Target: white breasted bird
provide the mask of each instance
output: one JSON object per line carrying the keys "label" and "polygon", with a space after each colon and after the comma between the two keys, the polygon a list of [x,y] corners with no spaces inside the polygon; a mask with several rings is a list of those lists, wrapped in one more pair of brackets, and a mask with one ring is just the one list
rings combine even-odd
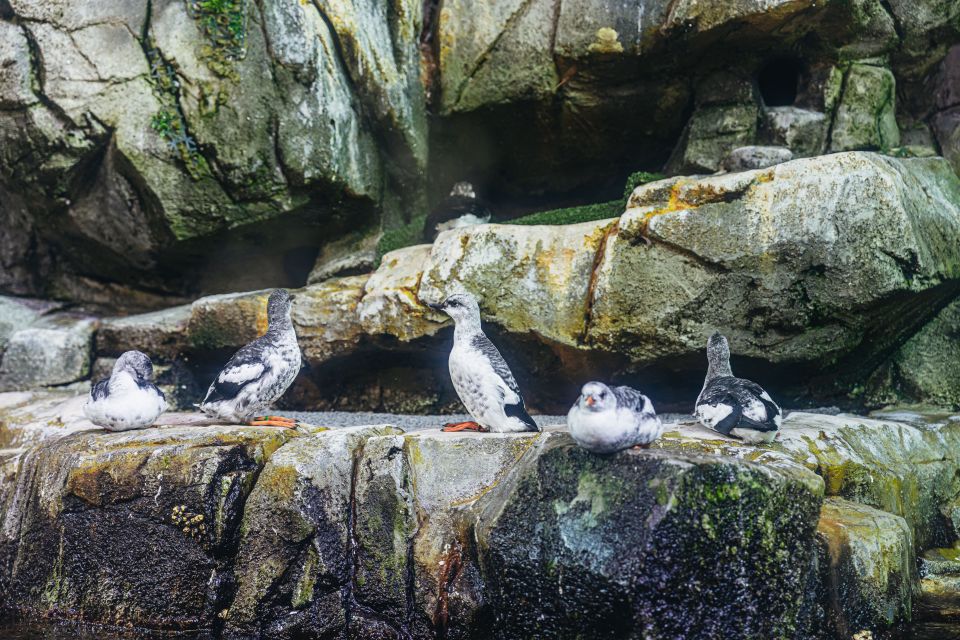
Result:
{"label": "white breasted bird", "polygon": [[441,231],[488,223],[492,216],[490,210],[482,200],[478,198],[472,184],[464,181],[456,183],[448,196],[443,199],[429,214],[425,222],[423,235],[426,242],[433,242]]}
{"label": "white breasted bird", "polygon": [[578,445],[594,453],[608,454],[637,446],[645,448],[659,438],[663,431],[663,426],[649,398],[633,388],[626,386],[609,387],[603,383],[593,381],[584,385],[578,400],[568,412],[567,424],[571,434]]}
{"label": "white breasted bird", "polygon": [[110,377],[102,380],[92,386],[89,397],[83,408],[84,413],[91,422],[110,431],[123,431],[144,428],[152,425],[167,408],[164,393],[153,384],[153,367],[149,357],[138,351],[127,351],[118,358],[114,366]]}
{"label": "white breasted bird", "polygon": [[730,351],[727,339],[719,333],[714,333],[708,340],[707,347],[708,369],[703,388],[696,402],[695,414],[700,423],[725,435],[739,438],[750,444],[773,441],[782,421],[781,409],[761,386],[749,380],[734,377],[730,365]]}
{"label": "white breasted bird", "polygon": [[216,377],[199,407],[201,411],[213,418],[227,422],[261,426],[296,427],[296,420],[280,416],[263,416],[262,413],[284,394],[299,373],[301,362],[301,355],[291,317],[291,298],[285,289],[276,289],[268,298],[268,329],[266,333],[237,351]]}
{"label": "white breasted bird", "polygon": [[481,329],[479,305],[475,297],[468,293],[456,293],[446,298],[442,303],[428,305],[449,315],[455,321],[454,342],[449,358],[449,368],[454,388],[473,421],[445,425],[443,431],[471,430],[499,432],[539,432],[540,428],[527,412],[518,386],[506,362]]}

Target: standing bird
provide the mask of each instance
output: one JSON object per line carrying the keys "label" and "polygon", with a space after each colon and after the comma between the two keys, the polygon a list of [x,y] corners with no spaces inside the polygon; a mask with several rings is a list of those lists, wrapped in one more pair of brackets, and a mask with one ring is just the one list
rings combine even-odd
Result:
{"label": "standing bird", "polygon": [[459,182],[454,185],[449,195],[432,210],[426,219],[423,233],[425,242],[433,242],[439,233],[446,230],[488,223],[492,217],[489,209],[476,195],[473,185],[468,182]]}
{"label": "standing bird", "polygon": [[663,433],[663,425],[648,397],[628,386],[609,387],[603,383],[594,381],[583,385],[579,399],[568,412],[567,423],[571,434],[578,445],[594,453],[609,454],[636,446],[646,448]]}
{"label": "standing bird", "polygon": [[764,389],[750,380],[734,377],[730,365],[730,352],[727,339],[718,332],[710,337],[707,344],[708,369],[703,388],[696,402],[695,415],[702,424],[724,435],[737,437],[751,444],[773,441],[782,421],[781,409]]}
{"label": "standing bird", "polygon": [[296,378],[301,365],[301,354],[290,314],[292,300],[285,289],[276,289],[268,298],[268,329],[265,334],[237,351],[220,372],[210,387],[205,398],[199,406],[200,410],[215,419],[258,426],[296,427],[296,421],[287,417],[261,415],[271,404],[280,398]]}
{"label": "standing bird", "polygon": [[97,382],[91,389],[89,397],[83,408],[85,416],[96,425],[111,431],[123,431],[148,427],[167,409],[164,393],[153,384],[153,367],[149,357],[138,351],[127,351],[120,356],[114,366],[110,377]]}
{"label": "standing bird", "polygon": [[508,366],[497,349],[481,330],[479,305],[475,297],[468,293],[457,293],[446,298],[442,303],[429,305],[433,309],[447,313],[455,321],[454,344],[449,357],[449,368],[453,384],[462,403],[475,421],[446,424],[442,431],[476,430],[480,431],[509,432],[540,431],[540,428],[527,412],[518,386]]}

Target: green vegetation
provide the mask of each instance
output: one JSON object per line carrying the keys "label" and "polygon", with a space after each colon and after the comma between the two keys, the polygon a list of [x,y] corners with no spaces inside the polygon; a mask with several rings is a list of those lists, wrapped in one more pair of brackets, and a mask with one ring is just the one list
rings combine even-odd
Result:
{"label": "green vegetation", "polygon": [[608,202],[540,212],[507,221],[504,224],[529,225],[557,225],[581,223],[619,216],[623,213],[624,204],[620,199]]}
{"label": "green vegetation", "polygon": [[[626,200],[637,186],[665,178],[663,174],[639,171],[630,175],[625,186],[624,199],[538,212],[502,222],[502,224],[523,225],[562,225],[588,222],[617,217],[623,213]],[[377,265],[384,254],[391,251],[423,242],[422,233],[426,215],[421,215],[413,218],[410,223],[401,227],[385,231],[382,236],[377,248]]]}
{"label": "green vegetation", "polygon": [[414,217],[410,222],[403,226],[395,229],[385,230],[382,235],[377,247],[376,263],[378,264],[384,255],[394,250],[413,245],[423,242],[423,230],[426,218],[426,215],[420,215]]}
{"label": "green vegetation", "polygon": [[188,4],[188,12],[197,22],[200,29],[209,42],[200,49],[199,56],[209,69],[218,75],[235,81],[239,78],[232,64],[236,61],[243,58],[245,54],[246,18],[246,0],[190,0]]}
{"label": "green vegetation", "polygon": [[151,42],[146,54],[151,67],[150,75],[155,94],[162,106],[151,119],[151,128],[166,141],[168,148],[178,156],[189,174],[195,181],[209,175],[209,168],[203,156],[199,154],[196,143],[188,131],[186,120],[179,104],[179,83],[174,68],[162,58],[160,51]]}
{"label": "green vegetation", "polygon": [[661,180],[667,177],[660,173],[654,172],[638,171],[630,175],[625,183],[624,198],[625,202],[629,198],[634,189],[640,185]]}

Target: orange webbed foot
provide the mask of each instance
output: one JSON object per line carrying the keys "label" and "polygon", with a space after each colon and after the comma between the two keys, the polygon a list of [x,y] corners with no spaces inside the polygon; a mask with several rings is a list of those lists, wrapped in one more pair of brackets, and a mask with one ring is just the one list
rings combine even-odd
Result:
{"label": "orange webbed foot", "polygon": [[293,419],[281,416],[259,416],[248,422],[248,425],[253,426],[270,426],[288,428],[295,428],[297,425],[297,421]]}
{"label": "orange webbed foot", "polygon": [[452,423],[447,423],[442,427],[441,431],[446,432],[455,432],[471,430],[471,431],[486,432],[489,430],[474,421],[464,421],[466,422]]}

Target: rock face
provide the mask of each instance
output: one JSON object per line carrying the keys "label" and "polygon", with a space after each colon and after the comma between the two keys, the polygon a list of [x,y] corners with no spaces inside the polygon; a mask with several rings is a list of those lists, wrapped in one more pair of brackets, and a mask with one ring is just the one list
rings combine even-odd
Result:
{"label": "rock face", "polygon": [[[909,616],[915,584],[914,559],[945,532],[930,514],[958,501],[960,421],[934,431],[851,416],[789,415],[773,446],[755,449],[699,428],[671,425],[653,449],[600,457],[582,451],[556,426],[540,434],[449,434],[375,426],[287,431],[229,426],[190,426],[188,416],[169,416],[170,425],[120,434],[107,434],[76,418],[78,409],[61,394],[23,400],[0,394],[0,412],[8,429],[43,435],[0,456],[0,584],[4,607],[28,616],[167,630],[205,630],[219,638],[413,637],[417,638],[562,637],[570,636],[676,638],[696,632],[744,637],[848,638],[862,629],[880,633]],[[40,429],[36,417],[58,405],[67,428]],[[919,490],[930,498],[905,500]]]}
{"label": "rock face", "polygon": [[[183,252],[197,252],[185,241],[275,217],[308,205],[329,208],[360,226],[391,202],[416,202],[421,185],[418,176],[426,162],[425,103],[420,81],[417,35],[421,29],[420,3],[368,4],[278,2],[262,8],[254,3],[231,0],[224,2],[129,2],[83,10],[64,2],[12,1],[0,17],[2,75],[0,79],[2,188],[16,197],[1,206],[18,220],[17,232],[52,250],[52,265],[33,255],[4,255],[4,261],[52,280],[65,277],[76,286],[80,276],[172,289],[196,286],[157,275],[160,267],[182,271]],[[331,214],[307,232],[320,239],[339,232]],[[30,202],[30,213],[18,215],[16,196]],[[275,252],[294,248],[274,236]],[[83,263],[69,259],[71,252],[84,255]]]}
{"label": "rock face", "polygon": [[[955,155],[956,105],[947,98],[932,108],[923,84],[959,38],[956,7],[942,0],[908,2],[775,0],[619,3],[601,0],[507,0],[494,8],[469,0],[438,5],[405,0],[393,3],[279,2],[139,0],[82,10],[63,0],[5,1],[0,18],[0,200],[6,224],[0,232],[0,286],[4,292],[153,308],[177,304],[185,296],[305,282],[313,257],[321,253],[312,280],[365,268],[376,258],[376,237],[426,212],[425,184],[441,191],[468,175],[501,200],[544,195],[555,201],[609,192],[631,172],[669,166],[671,172],[713,172],[734,148],[753,145],[787,145],[797,157],[824,151],[897,147],[897,119],[931,129],[950,158]],[[898,82],[910,98],[901,107],[893,100]]]}
{"label": "rock face", "polygon": [[84,379],[89,375],[92,355],[92,341],[97,322],[94,318],[72,312],[58,312],[58,305],[34,300],[22,300],[0,297],[0,391],[25,390],[42,386],[64,385]]}

